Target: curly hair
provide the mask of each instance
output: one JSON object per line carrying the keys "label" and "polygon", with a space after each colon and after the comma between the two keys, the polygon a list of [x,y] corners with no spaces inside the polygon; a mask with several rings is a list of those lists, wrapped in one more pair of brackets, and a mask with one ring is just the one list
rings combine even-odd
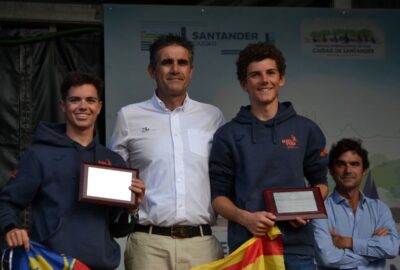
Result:
{"label": "curly hair", "polygon": [[358,154],[361,158],[363,163],[363,170],[367,170],[369,168],[368,151],[362,147],[362,142],[360,139],[356,139],[344,138],[343,139],[339,141],[335,144],[333,144],[329,153],[329,162],[328,164],[329,168],[333,168],[334,165],[336,160],[345,152],[349,151],[353,151]]}
{"label": "curly hair", "polygon": [[285,59],[281,51],[271,44],[264,42],[259,42],[257,43],[253,43],[246,46],[239,54],[238,59],[236,63],[237,69],[237,77],[240,82],[245,82],[247,75],[247,69],[251,62],[256,62],[261,61],[268,58],[269,59],[275,60],[278,68],[279,73],[281,77],[285,75],[286,68]]}

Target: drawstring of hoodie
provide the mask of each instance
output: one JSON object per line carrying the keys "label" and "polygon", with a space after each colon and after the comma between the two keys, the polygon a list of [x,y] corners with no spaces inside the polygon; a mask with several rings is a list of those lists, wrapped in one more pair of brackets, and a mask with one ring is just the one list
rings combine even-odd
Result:
{"label": "drawstring of hoodie", "polygon": [[273,144],[277,144],[277,134],[276,130],[277,122],[275,117],[273,120],[272,136],[272,138]]}
{"label": "drawstring of hoodie", "polygon": [[87,146],[83,146],[76,142],[73,142],[73,146],[77,152],[77,158],[79,159],[79,163],[82,164],[85,162],[90,163],[96,163],[98,159],[97,156],[97,143],[98,142],[94,141]]}
{"label": "drawstring of hoodie", "polygon": [[[257,142],[256,133],[256,129],[257,121],[255,117],[252,117],[251,135],[251,140],[253,144],[256,144]],[[273,119],[272,132],[272,140],[273,144],[277,144],[277,123],[276,119]]]}
{"label": "drawstring of hoodie", "polygon": [[256,144],[256,123],[257,125],[256,120],[256,118],[254,117],[252,117],[252,122],[251,135],[252,143],[255,144]]}

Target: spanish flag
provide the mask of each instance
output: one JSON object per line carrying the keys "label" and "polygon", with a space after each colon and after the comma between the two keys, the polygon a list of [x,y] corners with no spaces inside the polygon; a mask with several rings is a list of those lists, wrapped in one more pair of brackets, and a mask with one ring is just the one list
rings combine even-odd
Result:
{"label": "spanish flag", "polygon": [[9,248],[4,250],[1,260],[1,269],[18,270],[91,270],[85,264],[74,258],[60,254],[48,249],[42,245],[38,243],[31,241],[30,244],[30,249],[27,253],[23,247]]}
{"label": "spanish flag", "polygon": [[222,259],[192,268],[191,270],[270,270],[284,270],[285,268],[284,263],[282,238],[281,233],[278,227],[274,226],[268,231],[266,236],[262,237],[253,237],[243,244],[228,256]]}

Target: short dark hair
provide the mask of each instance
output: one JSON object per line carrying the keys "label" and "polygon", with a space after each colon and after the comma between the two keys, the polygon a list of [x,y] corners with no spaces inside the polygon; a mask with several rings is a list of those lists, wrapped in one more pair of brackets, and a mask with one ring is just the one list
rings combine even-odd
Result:
{"label": "short dark hair", "polygon": [[157,37],[151,45],[149,49],[150,53],[150,64],[153,69],[157,68],[156,67],[157,61],[157,55],[158,51],[168,46],[175,45],[181,46],[182,47],[188,50],[189,54],[189,59],[191,66],[193,63],[194,57],[194,53],[193,44],[185,38],[180,36],[171,34],[166,34],[168,35],[161,35]]}
{"label": "short dark hair", "polygon": [[279,73],[281,77],[285,75],[286,66],[284,57],[281,51],[273,45],[269,43],[263,42],[259,42],[257,43],[252,43],[248,45],[239,53],[239,57],[236,63],[237,69],[237,78],[241,83],[245,81],[247,76],[247,69],[249,65],[253,62],[257,62],[261,61],[265,59],[270,59],[275,60],[278,68]]}
{"label": "short dark hair", "polygon": [[353,151],[358,154],[361,158],[363,163],[363,170],[367,170],[369,168],[368,151],[362,147],[362,140],[358,139],[343,138],[335,144],[333,144],[329,153],[329,168],[332,169],[337,159],[345,152],[349,151]]}
{"label": "short dark hair", "polygon": [[73,87],[80,86],[85,84],[89,84],[93,85],[96,89],[99,100],[103,99],[102,98],[103,84],[102,80],[98,77],[92,74],[80,72],[70,72],[65,76],[60,88],[61,97],[63,101],[65,101],[68,95],[68,93],[71,87]]}

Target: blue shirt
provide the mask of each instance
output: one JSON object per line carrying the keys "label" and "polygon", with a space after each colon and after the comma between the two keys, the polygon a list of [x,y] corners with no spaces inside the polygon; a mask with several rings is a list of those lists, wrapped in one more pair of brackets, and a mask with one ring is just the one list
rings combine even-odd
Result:
{"label": "blue shirt", "polygon": [[[399,237],[389,207],[381,201],[376,199],[370,199],[360,192],[360,201],[354,214],[347,200],[334,190],[328,197],[325,202],[328,219],[316,219],[312,221],[314,227],[315,247],[316,258],[319,269],[328,269],[332,268],[339,269],[385,269],[386,259],[395,257],[399,252]],[[353,241],[353,249],[338,249],[333,244],[329,228],[333,229],[339,234],[346,237],[351,237]],[[380,228],[387,228],[390,232],[385,236],[374,236],[374,232]]]}

